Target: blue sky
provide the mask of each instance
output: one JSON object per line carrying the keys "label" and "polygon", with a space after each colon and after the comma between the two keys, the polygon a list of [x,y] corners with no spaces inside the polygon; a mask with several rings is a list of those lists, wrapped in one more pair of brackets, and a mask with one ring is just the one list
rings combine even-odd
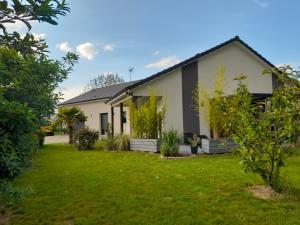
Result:
{"label": "blue sky", "polygon": [[289,63],[300,66],[300,45],[299,41],[300,31],[300,19],[299,15],[300,1],[294,0],[200,0],[187,0],[183,1],[165,0],[153,0],[149,1],[141,0],[68,0],[72,12],[65,17],[60,17],[58,27],[46,24],[34,24],[33,32],[46,38],[52,57],[58,58],[64,55],[63,51],[72,50],[82,55],[79,64],[75,66],[73,73],[69,77],[61,86],[66,98],[74,96],[82,92],[83,88],[90,79],[103,72],[116,72],[129,81],[128,67],[134,66],[133,79],[140,79],[159,71],[171,65],[212,47],[237,35],[274,64]]}

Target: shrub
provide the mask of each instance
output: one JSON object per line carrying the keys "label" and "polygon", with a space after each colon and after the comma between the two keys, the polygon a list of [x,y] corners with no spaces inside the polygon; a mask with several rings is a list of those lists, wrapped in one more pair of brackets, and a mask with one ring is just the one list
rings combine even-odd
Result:
{"label": "shrub", "polygon": [[99,138],[99,133],[96,131],[92,130],[88,128],[82,128],[84,129],[80,129],[76,136],[76,140],[75,142],[78,148],[78,150],[83,150],[94,149],[95,144],[96,142]]}
{"label": "shrub", "polygon": [[243,82],[246,76],[240,76],[236,79],[239,83],[234,95],[223,99],[225,107],[224,113],[225,125],[225,130],[233,139],[238,145],[238,150],[242,158],[243,169],[247,172],[255,173],[261,176],[266,185],[271,186],[275,191],[280,191],[281,187],[280,172],[281,167],[285,165],[285,159],[288,155],[286,151],[283,147],[289,144],[293,144],[297,141],[300,131],[299,125],[300,117],[299,99],[300,93],[300,84],[295,75],[295,71],[292,71],[290,67],[283,67],[279,73],[277,69],[264,71],[267,73],[277,75],[278,80],[281,84],[277,89],[273,90],[273,95],[269,97],[263,102],[258,102],[254,103],[247,86]]}
{"label": "shrub", "polygon": [[119,134],[115,136],[116,143],[117,149],[117,150],[122,151],[129,151],[130,149],[130,139],[128,135],[123,134]]}
{"label": "shrub", "polygon": [[179,145],[182,141],[182,137],[179,134],[177,130],[172,129],[168,130],[170,131],[164,132],[163,131],[160,149],[160,153],[161,152],[163,156],[174,156],[178,155]]}
{"label": "shrub", "polygon": [[29,158],[37,149],[37,138],[33,134],[35,127],[34,120],[35,118],[30,109],[26,105],[16,102],[12,101],[10,102],[2,98],[1,93],[0,94],[0,179],[4,179],[11,180],[20,173],[23,167],[29,165]]}
{"label": "shrub", "polygon": [[133,136],[137,138],[156,139],[161,135],[161,131],[162,125],[165,115],[165,105],[159,110],[159,98],[152,92],[150,95],[148,100],[142,103],[135,102],[130,104],[130,109],[131,127],[133,132]]}
{"label": "shrub", "polygon": [[0,178],[0,213],[6,208],[10,207],[15,205],[21,201],[23,197],[23,193],[19,190],[16,189],[11,186],[11,182],[9,182],[6,180],[1,180]]}
{"label": "shrub", "polygon": [[129,151],[130,149],[130,140],[128,135],[122,134],[118,134],[114,136],[109,136],[105,139],[104,140],[104,145],[106,150],[113,151]]}
{"label": "shrub", "polygon": [[39,147],[42,147],[44,144],[46,134],[45,133],[43,130],[44,129],[37,129],[39,130],[35,131],[35,134],[38,138]]}
{"label": "shrub", "polygon": [[117,149],[116,140],[115,136],[107,136],[107,138],[103,139],[104,144],[105,148],[105,150],[112,151],[118,150]]}

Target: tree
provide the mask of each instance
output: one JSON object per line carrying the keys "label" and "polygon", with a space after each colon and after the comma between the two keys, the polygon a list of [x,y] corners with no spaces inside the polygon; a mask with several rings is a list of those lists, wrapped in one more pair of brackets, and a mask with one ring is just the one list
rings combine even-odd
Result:
{"label": "tree", "polygon": [[35,40],[32,34],[28,33],[24,36],[16,32],[10,33],[6,28],[8,24],[20,21],[25,24],[30,32],[32,21],[44,22],[56,25],[59,14],[64,16],[69,10],[64,0],[34,0],[22,1],[18,0],[8,1],[0,1],[0,28],[3,32],[0,36],[0,141],[0,179],[12,179],[20,172],[23,167],[28,166],[29,162],[29,158],[38,148],[37,130],[44,122],[46,118],[52,115],[60,97],[60,93],[55,93],[56,86],[68,77],[66,76],[71,72],[74,65],[78,60],[78,56],[72,53],[68,53],[62,60],[56,60],[50,59],[47,55],[47,46],[45,40]]}
{"label": "tree", "polygon": [[0,73],[4,75],[0,77],[0,85],[7,87],[2,89],[2,94],[5,99],[9,101],[16,101],[20,103],[25,104],[29,107],[36,116],[35,118],[38,125],[42,125],[45,123],[45,119],[54,114],[54,109],[60,98],[60,93],[55,93],[56,89],[61,82],[67,78],[68,74],[72,71],[72,67],[77,60],[77,56],[71,54],[63,57],[62,61],[52,60],[44,55],[39,56],[32,54],[28,55],[25,57],[19,54],[16,50],[6,47],[0,47]]}
{"label": "tree", "polygon": [[105,74],[100,74],[95,78],[89,81],[89,82],[85,88],[85,91],[88,91],[92,89],[97,88],[105,87],[125,82],[125,80],[116,73],[109,73]]}
{"label": "tree", "polygon": [[65,124],[67,127],[69,131],[69,144],[73,144],[74,142],[74,130],[76,123],[81,122],[85,122],[87,118],[82,111],[78,108],[77,107],[67,108],[62,107],[62,108],[59,109],[57,116],[56,124]]}
{"label": "tree", "polygon": [[237,149],[242,158],[242,164],[245,171],[255,173],[261,176],[266,185],[270,186],[278,192],[280,189],[280,168],[285,165],[284,160],[288,149],[282,146],[290,145],[296,142],[299,136],[300,126],[300,102],[299,98],[300,94],[300,88],[299,81],[295,78],[295,74],[290,67],[282,67],[284,68],[270,70],[266,70],[264,74],[276,74],[280,85],[277,89],[273,91],[273,95],[262,102],[253,102],[252,97],[248,90],[247,86],[242,82],[247,78],[243,75],[237,78],[239,84],[233,96],[229,97],[223,98],[224,114],[225,121],[224,126],[226,133],[231,136],[238,145]]}
{"label": "tree", "polygon": [[42,0],[30,0],[24,1],[16,0],[12,1],[12,5],[6,0],[0,2],[0,29],[2,29],[3,34],[0,35],[0,45],[4,45],[13,48],[23,54],[38,53],[42,54],[47,52],[47,46],[44,40],[35,40],[33,34],[27,33],[23,36],[16,32],[8,33],[6,26],[13,23],[20,22],[25,24],[30,32],[32,26],[31,24],[33,21],[44,22],[54,25],[58,25],[57,24],[58,15],[65,16],[70,10],[65,0],[50,0],[46,1]]}

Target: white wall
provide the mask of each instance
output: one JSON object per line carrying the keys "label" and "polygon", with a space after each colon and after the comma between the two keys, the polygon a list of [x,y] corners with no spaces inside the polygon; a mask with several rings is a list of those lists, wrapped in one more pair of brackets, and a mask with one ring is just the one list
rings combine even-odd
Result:
{"label": "white wall", "polygon": [[181,69],[176,70],[167,74],[138,87],[133,90],[133,96],[149,96],[150,90],[154,90],[156,95],[163,97],[163,101],[166,106],[166,112],[164,128],[167,129],[173,128],[177,130],[181,133],[183,132],[183,123],[182,100],[182,88]]}
{"label": "white wall", "polygon": [[[63,106],[69,108],[75,106],[80,108],[88,118],[86,122],[85,121],[85,126],[90,127],[88,128],[94,129],[100,131],[100,113],[108,113],[108,120],[110,124],[111,122],[111,107],[109,104],[105,104],[105,103],[104,99],[103,101],[97,101],[82,103],[76,103],[71,105]],[[114,107],[114,133],[120,133],[120,108],[118,107]],[[130,134],[130,127],[128,119],[126,124],[125,122],[124,125],[124,133],[129,134]],[[124,108],[124,111],[129,110],[126,108]],[[127,115],[129,114],[128,112]]]}
{"label": "white wall", "polygon": [[[213,90],[215,78],[216,71],[218,67],[226,67],[225,82],[225,90],[224,90],[226,94],[232,94],[237,86],[237,81],[233,81],[233,79],[242,73],[247,76],[247,80],[244,82],[248,84],[248,87],[251,93],[272,93],[272,77],[270,76],[262,75],[262,71],[266,68],[270,67],[246,48],[239,43],[235,42],[230,45],[216,51],[198,60],[198,79],[209,91]],[[203,120],[203,116],[200,115],[199,119],[200,123],[200,133],[204,135],[210,136],[209,127],[207,126],[207,122]]]}

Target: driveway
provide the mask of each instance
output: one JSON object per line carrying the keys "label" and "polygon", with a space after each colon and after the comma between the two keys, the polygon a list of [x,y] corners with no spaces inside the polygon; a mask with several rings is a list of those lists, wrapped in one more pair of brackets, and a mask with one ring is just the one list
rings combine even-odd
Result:
{"label": "driveway", "polygon": [[46,136],[45,139],[45,144],[61,143],[68,143],[68,135],[57,135],[55,136]]}

